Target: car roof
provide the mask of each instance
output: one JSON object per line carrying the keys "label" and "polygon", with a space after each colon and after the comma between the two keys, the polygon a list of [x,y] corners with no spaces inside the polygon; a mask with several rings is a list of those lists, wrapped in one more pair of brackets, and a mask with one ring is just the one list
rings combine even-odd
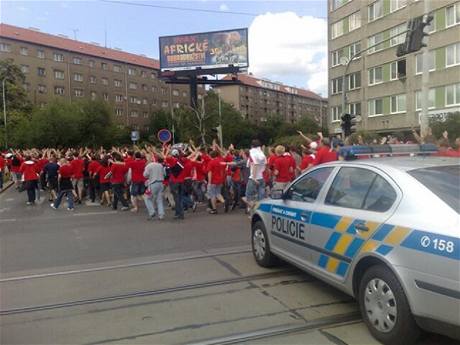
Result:
{"label": "car roof", "polygon": [[390,167],[403,171],[408,171],[416,169],[450,165],[460,165],[460,159],[453,157],[444,157],[422,156],[396,156],[394,157],[374,158],[368,159],[334,162],[343,165],[351,164],[356,165],[371,166],[385,170]]}

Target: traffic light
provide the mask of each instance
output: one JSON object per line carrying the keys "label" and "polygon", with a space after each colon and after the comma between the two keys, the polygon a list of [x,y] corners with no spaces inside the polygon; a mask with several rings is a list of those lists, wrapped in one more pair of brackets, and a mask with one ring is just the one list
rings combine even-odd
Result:
{"label": "traffic light", "polygon": [[423,38],[429,34],[424,31],[426,26],[429,26],[434,17],[431,15],[425,15],[409,20],[407,28],[406,38],[404,43],[400,44],[397,48],[396,56],[400,57],[410,53],[418,51],[427,45],[423,42]]}
{"label": "traffic light", "polygon": [[341,125],[342,131],[345,137],[349,137],[352,133],[356,131],[356,126],[357,122],[356,115],[346,113],[341,116]]}

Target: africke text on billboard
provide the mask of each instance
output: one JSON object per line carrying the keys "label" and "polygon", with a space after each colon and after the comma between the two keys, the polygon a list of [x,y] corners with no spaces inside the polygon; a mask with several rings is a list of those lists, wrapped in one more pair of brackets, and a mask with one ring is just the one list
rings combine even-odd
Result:
{"label": "africke text on billboard", "polygon": [[160,66],[161,70],[189,70],[198,68],[207,69],[227,67],[231,65],[238,67],[248,67],[248,32],[246,28],[239,29],[211,32],[182,35],[159,37],[160,57]]}

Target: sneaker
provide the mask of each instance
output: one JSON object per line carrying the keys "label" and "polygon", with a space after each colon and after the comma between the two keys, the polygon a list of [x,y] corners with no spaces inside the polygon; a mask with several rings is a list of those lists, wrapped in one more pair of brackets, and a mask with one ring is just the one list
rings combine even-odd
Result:
{"label": "sneaker", "polygon": [[129,207],[123,207],[122,206],[121,211],[125,211],[129,210]]}
{"label": "sneaker", "polygon": [[148,215],[147,220],[149,220],[149,221],[154,219],[155,218],[155,214],[151,215]]}
{"label": "sneaker", "polygon": [[215,209],[210,209],[209,213],[212,214],[217,214],[217,210]]}
{"label": "sneaker", "polygon": [[27,207],[28,206],[33,205],[33,202],[26,202]]}
{"label": "sneaker", "polygon": [[138,212],[138,208],[133,208],[129,211],[134,212]]}
{"label": "sneaker", "polygon": [[59,209],[53,204],[55,203],[51,203],[50,206],[52,208],[55,210]]}
{"label": "sneaker", "polygon": [[195,212],[197,208],[198,204],[197,202],[194,202],[192,207],[192,211]]}
{"label": "sneaker", "polygon": [[183,220],[184,218],[183,214],[182,216],[176,215],[174,217],[175,220]]}
{"label": "sneaker", "polygon": [[159,219],[160,220],[164,220],[164,216],[159,216],[158,220]]}
{"label": "sneaker", "polygon": [[74,208],[69,208],[68,206],[67,210],[70,211],[74,211]]}

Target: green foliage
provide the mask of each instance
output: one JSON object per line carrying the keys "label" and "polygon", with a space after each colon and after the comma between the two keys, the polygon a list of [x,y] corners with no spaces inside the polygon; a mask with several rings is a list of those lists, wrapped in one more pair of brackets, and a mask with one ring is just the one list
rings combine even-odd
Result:
{"label": "green foliage", "polygon": [[451,113],[447,115],[445,120],[435,118],[430,120],[430,126],[432,130],[433,134],[435,138],[441,138],[444,131],[447,131],[449,139],[453,142],[455,139],[460,137],[460,112],[454,112],[456,113]]}

